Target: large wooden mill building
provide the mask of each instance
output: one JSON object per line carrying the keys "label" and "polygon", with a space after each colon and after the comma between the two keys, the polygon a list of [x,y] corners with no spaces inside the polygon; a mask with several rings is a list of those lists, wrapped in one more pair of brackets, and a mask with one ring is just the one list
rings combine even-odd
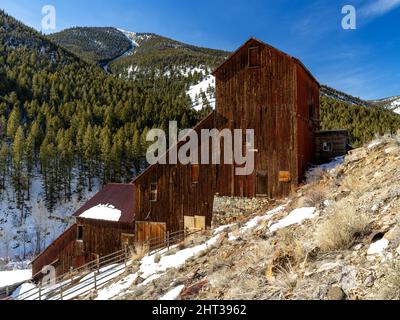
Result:
{"label": "large wooden mill building", "polygon": [[[151,166],[130,184],[121,185],[115,184],[108,185],[86,204],[76,212],[76,223],[33,261],[33,274],[39,272],[44,265],[55,265],[58,274],[68,271],[72,267],[78,267],[90,261],[96,256],[103,256],[121,249],[124,244],[132,242],[141,242],[187,228],[206,228],[211,226],[214,195],[226,196],[253,197],[258,196],[276,198],[286,197],[296,188],[303,178],[306,169],[314,160],[317,134],[319,144],[330,145],[330,134],[319,134],[319,83],[300,61],[252,37],[213,72],[216,79],[216,109],[193,129],[198,133],[203,129],[255,129],[255,135],[255,171],[247,176],[235,176],[235,164],[208,165],[204,164],[156,164]],[[121,214],[117,218],[110,219],[86,214],[96,206],[113,208]],[[326,156],[335,150],[325,148]],[[211,141],[200,141],[202,146]],[[174,147],[179,149],[182,143]],[[169,152],[164,156],[169,157]]]}

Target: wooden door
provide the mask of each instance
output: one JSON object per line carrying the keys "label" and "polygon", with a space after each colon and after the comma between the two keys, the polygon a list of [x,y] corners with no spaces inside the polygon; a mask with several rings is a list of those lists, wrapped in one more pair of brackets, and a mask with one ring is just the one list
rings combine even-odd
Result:
{"label": "wooden door", "polygon": [[206,217],[204,216],[195,216],[194,219],[194,226],[195,230],[205,230],[206,228]]}
{"label": "wooden door", "polygon": [[166,242],[166,223],[148,222],[136,222],[136,241],[140,244],[148,244],[152,247],[162,244]]}
{"label": "wooden door", "polygon": [[265,171],[259,171],[257,172],[256,185],[256,192],[258,196],[266,196],[268,193],[268,179],[267,172]]}
{"label": "wooden door", "polygon": [[205,230],[206,228],[206,217],[204,216],[186,216],[184,217],[185,225],[185,231],[201,230]]}

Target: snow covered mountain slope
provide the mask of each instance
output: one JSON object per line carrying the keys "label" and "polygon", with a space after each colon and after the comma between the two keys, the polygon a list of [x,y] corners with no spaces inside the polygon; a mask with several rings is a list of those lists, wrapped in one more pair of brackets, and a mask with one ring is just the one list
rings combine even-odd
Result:
{"label": "snow covered mountain slope", "polygon": [[393,96],[395,97],[384,98],[386,99],[375,100],[371,102],[374,103],[374,104],[382,107],[392,111],[398,114],[400,114],[400,96]]}
{"label": "snow covered mountain slope", "polygon": [[202,81],[197,84],[190,86],[189,91],[188,89],[188,94],[192,100],[193,106],[198,111],[205,107],[209,106],[215,110],[215,78],[213,75],[209,75],[202,80]]}
{"label": "snow covered mountain slope", "polygon": [[24,206],[23,210],[17,209],[15,201],[14,190],[10,187],[0,193],[0,270],[8,270],[13,268],[8,261],[19,262],[30,260],[34,254],[43,250],[67,228],[74,221],[71,217],[74,212],[80,207],[100,189],[100,183],[97,182],[92,191],[85,190],[80,200],[77,194],[73,194],[71,202],[62,202],[57,204],[54,212],[49,213],[44,204],[44,193],[41,176],[38,175],[32,179],[31,192],[31,200]]}

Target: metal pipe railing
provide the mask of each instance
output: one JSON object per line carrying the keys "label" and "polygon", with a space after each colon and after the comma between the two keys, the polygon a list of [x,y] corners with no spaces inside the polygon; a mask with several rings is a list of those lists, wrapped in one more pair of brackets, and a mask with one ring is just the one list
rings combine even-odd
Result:
{"label": "metal pipe railing", "polygon": [[[128,267],[127,261],[128,261],[130,257],[127,253],[127,249],[123,249],[94,260],[78,268],[72,270],[57,277],[54,285],[49,284],[45,286],[40,285],[39,288],[33,288],[23,293],[16,298],[20,300],[25,300],[34,297],[36,298],[34,300],[46,298],[52,298],[52,296],[59,296],[61,300],[82,289],[90,285],[94,284],[95,288],[98,287],[97,283],[101,280],[123,270],[123,269]],[[201,229],[191,231],[183,230],[170,233],[168,231],[166,236],[150,238],[143,244],[149,246],[149,250],[154,254],[166,248],[169,250],[172,245],[184,240],[188,237],[204,230]],[[94,282],[81,286],[75,282],[81,280],[90,274],[93,270],[93,278]],[[117,269],[110,273],[109,270],[100,271],[100,269],[113,264],[122,263],[120,262],[125,262],[123,267]],[[74,288],[75,287],[79,287],[74,290],[67,293],[69,289]],[[37,273],[33,278],[34,278],[41,273]],[[86,291],[80,293],[82,296]],[[104,277],[99,277],[99,275],[104,275]]]}

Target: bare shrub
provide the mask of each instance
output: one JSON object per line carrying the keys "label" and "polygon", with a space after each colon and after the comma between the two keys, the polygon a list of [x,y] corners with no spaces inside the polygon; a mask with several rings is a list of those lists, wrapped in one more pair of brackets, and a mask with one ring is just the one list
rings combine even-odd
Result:
{"label": "bare shrub", "polygon": [[131,260],[136,261],[140,260],[146,255],[149,253],[150,248],[148,244],[144,244],[136,243],[132,251],[131,256]]}
{"label": "bare shrub", "polygon": [[185,250],[183,249],[187,248],[187,243],[184,241],[180,242],[177,246],[178,250]]}
{"label": "bare shrub", "polygon": [[162,254],[158,253],[154,256],[154,261],[155,263],[159,263],[161,260],[161,255]]}
{"label": "bare shrub", "polygon": [[368,185],[368,183],[363,183],[362,179],[354,177],[355,176],[347,176],[342,182],[342,186],[353,193],[356,197],[359,197],[363,195],[364,194],[366,185]]}
{"label": "bare shrub", "polygon": [[293,228],[286,228],[280,229],[277,233],[277,242],[279,245],[279,250],[283,256],[287,257],[287,260],[291,263],[297,265],[302,262],[303,262],[306,255],[306,251],[303,243],[297,239],[301,239],[301,235]]}
{"label": "bare shrub", "polygon": [[327,252],[342,249],[346,249],[352,246],[357,237],[366,234],[370,231],[370,219],[366,214],[357,212],[354,208],[348,205],[343,204],[334,208],[334,213],[330,218],[317,228],[315,238],[318,246],[322,251]]}
{"label": "bare shrub", "polygon": [[400,300],[400,262],[392,262],[390,266],[388,268],[386,274],[385,285],[383,290],[382,291],[382,298],[386,300]]}
{"label": "bare shrub", "polygon": [[285,295],[290,292],[294,290],[296,288],[298,281],[298,276],[291,265],[289,265],[285,268],[280,267],[275,278],[270,282],[270,286],[276,290],[280,291],[283,295]]}
{"label": "bare shrub", "polygon": [[320,183],[316,184],[314,184],[306,191],[304,198],[304,205],[306,206],[313,207],[317,207],[323,203],[326,199],[327,195],[326,188],[327,187]]}
{"label": "bare shrub", "polygon": [[309,184],[319,183],[324,178],[325,174],[324,170],[323,170],[319,167],[315,167],[307,172],[306,175],[306,183]]}

